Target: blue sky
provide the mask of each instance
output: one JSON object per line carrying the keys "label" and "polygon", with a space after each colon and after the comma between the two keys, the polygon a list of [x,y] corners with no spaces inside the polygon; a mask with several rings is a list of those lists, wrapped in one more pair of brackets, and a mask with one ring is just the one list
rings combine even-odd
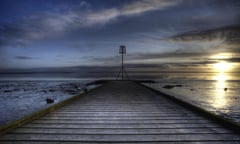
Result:
{"label": "blue sky", "polygon": [[229,45],[224,38],[220,37],[198,39],[192,38],[192,41],[186,41],[180,38],[177,42],[173,37],[177,35],[194,31],[197,32],[224,27],[240,25],[240,1],[236,0],[203,0],[199,1],[195,0],[0,0],[0,67],[1,69],[14,68],[42,68],[84,66],[109,66],[118,65],[118,47],[121,45],[126,45],[128,54],[126,59],[128,64],[166,64],[201,63],[211,58],[213,54],[232,53],[221,46]]}

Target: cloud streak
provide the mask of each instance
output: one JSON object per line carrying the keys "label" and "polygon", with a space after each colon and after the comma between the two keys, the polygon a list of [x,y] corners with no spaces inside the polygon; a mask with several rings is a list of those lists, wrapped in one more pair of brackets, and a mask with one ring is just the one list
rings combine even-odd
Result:
{"label": "cloud streak", "polygon": [[19,60],[28,60],[35,59],[33,57],[25,56],[16,56],[15,58]]}
{"label": "cloud streak", "polygon": [[[8,24],[8,26],[4,25],[0,25],[0,45],[7,45],[13,42],[7,42],[6,39],[13,41],[29,41],[36,40],[53,36],[57,36],[79,29],[101,24],[105,24],[113,20],[115,20],[121,16],[130,16],[142,14],[142,13],[155,10],[162,10],[179,4],[182,0],[174,0],[170,1],[166,0],[139,0],[141,1],[136,1],[122,6],[99,10],[91,10],[89,4],[86,2],[82,2],[78,8],[62,12],[45,12],[28,16],[19,21],[12,23]],[[87,10],[85,9],[87,4]]]}
{"label": "cloud streak", "polygon": [[85,15],[86,19],[85,18],[86,25],[98,24],[100,23],[101,24],[106,23],[117,18],[121,16],[129,16],[138,15],[147,12],[157,10],[163,10],[177,5],[181,3],[182,3],[183,0],[170,0],[172,1],[166,0],[139,0],[141,1],[137,1],[121,6],[123,7],[117,8],[112,8],[104,10],[100,10],[92,13],[89,13]]}
{"label": "cloud streak", "polygon": [[170,7],[175,6],[183,2],[183,0],[140,0],[142,1],[137,1],[129,4],[120,9],[119,15],[133,15],[138,14],[149,11],[158,10],[163,10]]}
{"label": "cloud streak", "polygon": [[[170,64],[172,63],[179,64],[183,62],[194,63],[201,61],[213,61],[208,58],[211,56],[211,53],[207,52],[201,52],[203,53],[195,52],[191,52],[181,51],[183,52],[175,51],[170,51],[172,52],[164,53],[150,53],[142,54],[144,53],[132,54],[127,54],[125,60],[127,64],[164,64],[168,63]],[[120,62],[120,56],[115,56],[113,57],[108,57],[96,58],[92,58],[92,61],[95,61],[96,64],[105,65],[118,65]]]}

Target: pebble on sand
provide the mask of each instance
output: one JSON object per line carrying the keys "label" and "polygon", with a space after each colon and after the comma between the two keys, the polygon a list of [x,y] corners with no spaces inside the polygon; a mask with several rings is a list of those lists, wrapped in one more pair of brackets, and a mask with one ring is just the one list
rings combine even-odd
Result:
{"label": "pebble on sand", "polygon": [[50,98],[47,98],[46,101],[47,105],[48,104],[54,103],[54,100]]}

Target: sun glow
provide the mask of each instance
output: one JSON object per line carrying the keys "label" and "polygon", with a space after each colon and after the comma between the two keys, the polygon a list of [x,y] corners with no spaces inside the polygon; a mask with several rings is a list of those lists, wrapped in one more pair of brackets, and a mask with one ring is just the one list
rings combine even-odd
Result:
{"label": "sun glow", "polygon": [[224,61],[220,61],[222,62],[219,62],[215,64],[214,65],[215,70],[218,72],[224,72],[228,71],[232,68],[232,64]]}
{"label": "sun glow", "polygon": [[223,59],[227,59],[233,56],[232,55],[231,53],[221,53],[211,56],[211,59],[217,59],[215,60]]}

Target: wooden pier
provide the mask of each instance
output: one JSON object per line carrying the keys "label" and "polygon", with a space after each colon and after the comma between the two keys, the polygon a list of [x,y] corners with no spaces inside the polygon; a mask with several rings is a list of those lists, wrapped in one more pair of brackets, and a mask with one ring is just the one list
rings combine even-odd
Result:
{"label": "wooden pier", "polygon": [[149,89],[137,83],[129,81],[113,81],[107,83],[100,87],[76,99],[72,102],[49,113],[39,118],[10,131],[0,137],[0,143],[3,144],[17,143],[18,144],[30,144],[74,143],[88,144],[101,143],[142,143],[151,144],[155,143],[180,144],[184,143],[188,144],[192,143],[215,144],[240,144],[240,135],[222,126],[214,121],[208,119],[180,105],[160,94],[156,93]]}

